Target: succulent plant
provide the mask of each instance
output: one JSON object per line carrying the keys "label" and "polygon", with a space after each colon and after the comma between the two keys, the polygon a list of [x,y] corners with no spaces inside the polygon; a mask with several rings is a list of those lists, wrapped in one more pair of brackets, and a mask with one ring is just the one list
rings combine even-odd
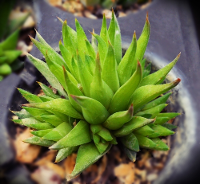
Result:
{"label": "succulent plant", "polygon": [[0,8],[0,17],[4,17],[0,19],[0,81],[2,80],[4,76],[8,75],[13,71],[18,69],[23,66],[23,63],[16,59],[21,55],[22,52],[16,49],[18,39],[20,30],[19,29],[23,24],[27,18],[29,14],[29,13],[23,14],[25,15],[15,19],[9,20],[8,18],[14,2],[13,0],[8,1],[3,0],[1,3]]}
{"label": "succulent plant", "polygon": [[148,42],[150,34],[150,25],[147,14],[145,25],[138,41],[134,32],[132,41],[124,56],[122,58],[122,51],[120,27],[113,11],[112,16],[108,30],[105,16],[103,17],[100,35],[96,34],[93,30],[91,43],[89,42],[83,29],[77,19],[75,21],[76,31],[67,25],[67,21],[62,21],[62,36],[63,42],[59,41],[60,54],[50,47],[38,32],[37,35],[38,40],[31,38],[32,41],[45,57],[46,63],[29,54],[28,57],[33,64],[43,75],[52,87],[57,90],[55,94],[49,86],[39,82],[39,84],[45,94],[41,96],[34,95],[22,89],[18,90],[29,103],[22,105],[22,111],[12,111],[20,118],[12,121],[18,124],[33,128],[32,132],[33,136],[23,141],[24,142],[48,147],[58,151],[55,162],[59,162],[71,154],[77,151],[77,157],[74,169],[67,179],[72,179],[108,152],[112,145],[120,144],[124,151],[131,160],[135,161],[137,152],[142,148],[158,150],[168,150],[168,147],[159,137],[167,136],[175,133],[171,130],[177,127],[166,122],[180,114],[172,112],[163,113],[162,111],[166,106],[166,102],[171,93],[166,93],[180,82],[179,78],[173,82],[162,84],[168,74],[180,57],[180,54],[170,63],[163,68],[153,73],[150,73],[151,69],[150,64],[145,65],[144,55]]}

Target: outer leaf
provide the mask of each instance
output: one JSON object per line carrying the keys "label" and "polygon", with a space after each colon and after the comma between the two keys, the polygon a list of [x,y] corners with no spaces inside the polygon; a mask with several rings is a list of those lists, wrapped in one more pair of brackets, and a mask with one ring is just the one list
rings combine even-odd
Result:
{"label": "outer leaf", "polygon": [[132,133],[128,135],[120,138],[120,140],[125,147],[131,150],[138,152],[139,150],[139,145],[138,141],[136,137],[133,133]]}
{"label": "outer leaf", "polygon": [[87,40],[87,38],[83,29],[77,19],[75,19],[75,22],[77,34],[77,38],[78,50],[82,60],[83,62],[85,59],[85,52],[88,54],[85,40]]}
{"label": "outer leaf", "polygon": [[19,91],[26,100],[31,103],[39,103],[43,101],[37,96],[22,89],[18,88]]}
{"label": "outer leaf", "polygon": [[156,147],[156,143],[150,139],[141,135],[135,134],[136,138],[137,137],[139,144],[140,147],[150,149],[154,149]]}
{"label": "outer leaf", "polygon": [[55,99],[58,98],[59,98],[61,97],[55,94],[54,93],[51,88],[48,87],[44,84],[40,82],[38,82],[38,83],[42,89],[42,90],[45,94],[46,95]]}
{"label": "outer leaf", "polygon": [[115,113],[110,116],[109,117],[103,124],[103,126],[111,130],[116,130],[122,127],[123,125],[131,120],[133,116],[133,104],[132,104],[127,111],[117,112]]}
{"label": "outer leaf", "polygon": [[9,110],[16,115],[16,117],[17,115],[19,119],[22,119],[31,117],[31,114],[26,111],[25,109],[21,109],[21,111],[13,111]]}
{"label": "outer leaf", "polygon": [[81,145],[78,151],[76,162],[75,168],[74,169],[70,175],[67,179],[69,180],[73,178],[83,171],[85,169],[94,163],[99,159],[105,154],[108,152],[111,146],[109,146],[105,152],[101,154],[99,152],[96,147],[93,143],[89,143],[87,144]]}
{"label": "outer leaf", "polygon": [[[42,115],[38,118],[40,119],[41,119],[46,122],[51,124],[52,125],[56,127],[56,126],[60,125],[63,121],[58,117],[54,115]],[[36,115],[36,120],[38,117]]]}
{"label": "outer leaf", "polygon": [[47,123],[43,123],[31,117],[32,118],[27,118],[23,119],[13,120],[15,123],[26,126],[30,128],[33,128],[39,130],[44,130],[54,128],[51,124]]}
{"label": "outer leaf", "polygon": [[32,134],[38,137],[42,137],[52,130],[53,129],[44,129],[46,130],[32,131],[31,132]]}
{"label": "outer leaf", "polygon": [[168,105],[166,104],[161,104],[159,105],[154,107],[143,111],[141,111],[135,114],[137,116],[143,116],[147,114],[151,114],[151,117],[149,118],[155,118],[157,114],[158,114]]}
{"label": "outer leaf", "polygon": [[46,140],[42,138],[35,136],[33,136],[29,138],[23,141],[23,142],[37,145],[41,146],[48,147],[54,144],[55,142],[54,141]]}
{"label": "outer leaf", "polygon": [[51,86],[55,88],[59,91],[60,95],[62,95],[66,97],[67,97],[67,95],[64,91],[61,85],[60,86],[60,82],[57,79],[49,69],[47,65],[47,64],[40,60],[36,58],[29,54],[28,53],[28,58],[32,63],[40,72],[46,79],[50,84]]}
{"label": "outer leaf", "polygon": [[138,116],[134,116],[132,120],[124,125],[123,126],[123,127],[118,130],[115,131],[114,134],[116,137],[120,137],[125,136],[129,134],[134,130],[136,129],[144,126],[155,121],[154,119],[148,119]]}
{"label": "outer leaf", "polygon": [[93,124],[100,124],[104,122],[109,116],[109,114],[105,107],[99,102],[98,101],[91,98],[90,98],[83,96],[77,96],[71,95],[72,98],[81,106],[82,110],[83,116],[88,123]]}
{"label": "outer leaf", "polygon": [[137,161],[136,160],[136,156],[138,154],[134,151],[129,149],[124,146],[123,145],[123,149],[129,159],[133,162]]}
{"label": "outer leaf", "polygon": [[166,76],[174,66],[180,57],[180,53],[172,62],[167,65],[156,72],[153,73],[144,78],[143,79],[140,84],[140,86],[148,85],[153,84],[158,84],[162,83],[165,79]]}
{"label": "outer leaf", "polygon": [[142,79],[142,71],[140,63],[138,62],[137,70],[134,73],[131,77],[124,85],[120,87],[114,95],[109,108],[109,112],[112,114],[119,111],[126,110],[128,107],[130,103],[130,99],[139,84],[141,79]]}
{"label": "outer leaf", "polygon": [[68,27],[66,19],[63,23],[62,28],[62,32],[63,40],[65,48],[69,51],[70,55],[75,55],[76,53],[76,48],[77,50],[76,46],[76,43],[73,43],[73,40],[71,39],[72,37],[69,32],[69,25]]}
{"label": "outer leaf", "polygon": [[163,124],[162,125],[162,126],[168,128],[170,130],[176,129],[178,127],[174,125],[169,123],[165,123]]}
{"label": "outer leaf", "polygon": [[[150,34],[150,25],[148,17],[148,13],[146,17],[146,22],[144,26],[143,30],[138,40],[137,45],[136,55],[134,61],[135,59],[134,63],[139,60],[140,61],[142,61],[147,45],[149,40]],[[136,68],[133,68],[133,72],[135,69]]]}
{"label": "outer leaf", "polygon": [[153,138],[155,139],[151,139],[155,144],[156,142],[156,146],[153,148],[156,150],[168,151],[169,149],[169,148],[163,141],[158,138]]}
{"label": "outer leaf", "polygon": [[71,125],[68,123],[64,122],[62,123],[55,128],[53,129],[49,132],[43,136],[43,138],[49,140],[58,141],[68,134],[72,129],[73,128],[72,125]]}
{"label": "outer leaf", "polygon": [[134,105],[134,109],[136,113],[142,106],[143,106],[147,103],[154,99],[163,93],[167,92],[169,90],[177,85],[181,81],[179,78],[173,82],[167,84],[157,85],[149,85],[143,86],[137,89],[134,93],[131,100]]}
{"label": "outer leaf", "polygon": [[147,136],[154,133],[154,130],[147,125],[142,127],[141,127],[133,131],[134,134],[138,134],[144,136],[146,136],[149,137]]}
{"label": "outer leaf", "polygon": [[56,157],[55,163],[62,161],[64,159],[70,155],[78,149],[78,147],[69,147],[61,149],[60,149],[57,154]]}
{"label": "outer leaf", "polygon": [[107,55],[106,54],[105,60],[103,66],[102,73],[102,77],[103,79],[113,91],[114,93],[118,90],[119,86],[119,82],[118,75],[116,68],[117,68],[117,64],[115,58],[114,50],[111,44],[109,43]]}
{"label": "outer leaf", "polygon": [[142,110],[146,110],[156,106],[162,104],[166,103],[167,100],[172,93],[168,93],[150,102],[143,107]]}
{"label": "outer leaf", "polygon": [[119,77],[120,85],[122,85],[129,79],[132,74],[133,68],[136,69],[137,64],[137,60],[134,60],[136,54],[137,42],[136,33],[134,32],[132,41],[122,60],[119,64],[118,69],[117,69]]}
{"label": "outer leaf", "polygon": [[110,41],[109,38],[107,27],[106,18],[104,13],[103,15],[102,24],[100,34],[101,37],[108,46],[108,41]]}
{"label": "outer leaf", "polygon": [[46,102],[40,103],[24,104],[24,106],[31,107],[33,107],[41,109],[53,111],[57,111],[59,112],[67,115],[74,118],[81,119],[83,118],[81,114],[80,114],[74,109],[69,101],[70,100],[63,99],[59,98],[61,99],[56,99]]}
{"label": "outer leaf", "polygon": [[173,135],[174,133],[174,132],[160,125],[152,125],[151,127],[154,131],[155,132],[147,136],[150,138],[154,138],[158,137],[163,136]]}
{"label": "outer leaf", "polygon": [[68,134],[53,145],[49,148],[52,149],[59,149],[68,147],[72,147],[80,145],[87,143],[91,141],[91,138],[89,126],[87,122],[82,120],[78,122],[78,123]]}
{"label": "outer leaf", "polygon": [[67,67],[65,62],[63,58],[52,48],[48,45],[45,45],[34,39],[35,38],[30,37],[31,40],[34,44],[40,51],[45,57],[47,50],[48,52],[48,56],[50,60],[54,63],[58,64],[58,65]]}
{"label": "outer leaf", "polygon": [[6,63],[10,64],[14,62],[22,53],[22,51],[16,50],[11,50],[7,51],[4,51],[4,55],[6,58]]}

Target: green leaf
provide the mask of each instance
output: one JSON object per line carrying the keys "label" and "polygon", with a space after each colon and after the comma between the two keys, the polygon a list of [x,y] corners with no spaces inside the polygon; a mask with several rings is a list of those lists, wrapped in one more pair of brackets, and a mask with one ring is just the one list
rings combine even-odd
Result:
{"label": "green leaf", "polygon": [[156,72],[153,73],[144,78],[143,79],[140,84],[140,86],[148,85],[153,84],[158,84],[162,83],[165,79],[166,75],[169,73],[176,63],[180,57],[180,53],[172,62],[167,65]]}
{"label": "green leaf", "polygon": [[60,149],[57,154],[56,157],[55,163],[57,163],[61,161],[73,153],[77,151],[78,147],[69,147],[61,149]]}
{"label": "green leaf", "polygon": [[59,44],[59,48],[62,56],[65,61],[66,64],[68,68],[67,68],[72,74],[73,71],[73,67],[72,69],[71,63],[72,55],[68,49],[67,51],[67,49],[62,43],[60,39]]}
{"label": "green leaf", "polygon": [[81,84],[83,88],[84,93],[86,96],[90,96],[90,87],[92,80],[92,76],[89,71],[89,68],[87,67],[88,65],[84,62],[83,61],[79,55],[77,56],[78,58],[77,64],[78,66],[79,76]]}
{"label": "green leaf", "polygon": [[114,93],[118,90],[119,86],[119,82],[118,75],[116,68],[117,68],[117,63],[116,63],[114,50],[112,46],[109,41],[108,49],[105,59],[105,60],[102,66],[103,66],[102,71],[102,77],[103,79],[113,91]]}
{"label": "green leaf", "polygon": [[181,81],[178,77],[178,79],[172,82],[167,84],[157,85],[149,85],[143,86],[137,89],[134,93],[131,101],[134,105],[134,111],[136,112],[147,103],[151,101],[163,93],[164,93],[176,86]]}
{"label": "green leaf", "polygon": [[22,53],[22,51],[16,50],[11,50],[7,51],[4,51],[4,55],[6,58],[6,63],[10,64],[14,62]]}
{"label": "green leaf", "polygon": [[38,97],[43,101],[41,102],[45,102],[53,100],[55,98],[48,97],[50,96],[43,95]]}
{"label": "green leaf", "polygon": [[72,94],[73,95],[82,96],[83,94],[74,83],[70,80],[66,70],[63,66],[63,68],[64,74],[66,86],[67,94],[68,92],[70,102],[75,109],[80,112],[81,112],[81,107],[74,101],[70,95]]}
{"label": "green leaf", "polygon": [[47,102],[39,103],[24,104],[24,106],[37,108],[46,110],[49,111],[47,110],[53,111],[57,111],[61,113],[66,114],[66,115],[74,118],[81,119],[83,118],[81,114],[80,114],[74,109],[69,101],[70,100],[63,99],[59,98],[61,99],[55,99]]}
{"label": "green leaf", "polygon": [[98,124],[99,125],[95,124],[91,124],[90,127],[90,128],[93,133],[94,134],[98,133],[102,128],[102,126]]}
{"label": "green leaf", "polygon": [[105,59],[107,53],[108,47],[104,40],[98,35],[94,33],[91,33],[93,37],[95,37],[98,42],[98,50],[100,58],[101,65],[103,66]]}
{"label": "green leaf", "polygon": [[52,130],[53,129],[46,129],[46,130],[32,131],[31,132],[32,134],[38,137],[42,137]]}
{"label": "green leaf", "polygon": [[47,52],[48,52],[48,56],[49,58],[53,63],[58,65],[62,67],[64,65],[66,68],[67,66],[64,60],[61,56],[60,54],[59,54],[52,48],[48,45],[43,44],[31,37],[30,38],[31,40],[34,44],[40,51],[45,57]]}
{"label": "green leaf", "polygon": [[92,34],[91,44],[96,54],[98,51],[98,44],[97,39],[92,35],[96,32],[94,32],[94,28],[92,33],[94,33]]}
{"label": "green leaf", "polygon": [[140,147],[150,149],[154,149],[156,147],[156,143],[150,139],[141,135],[135,134],[136,138],[137,137],[139,144]]}
{"label": "green leaf", "polygon": [[162,125],[162,126],[170,130],[176,129],[178,127],[174,125],[169,123],[165,123],[163,124]]}
{"label": "green leaf", "polygon": [[16,117],[17,115],[19,119],[22,119],[31,117],[31,114],[26,111],[25,109],[21,109],[21,111],[13,111],[9,110],[16,115]]}
{"label": "green leaf", "polygon": [[166,93],[166,94],[152,101],[145,105],[142,109],[142,111],[145,110],[152,108],[161,104],[167,103],[166,102],[167,100],[172,93],[170,92],[171,93]]}
{"label": "green leaf", "polygon": [[154,138],[158,137],[163,136],[173,135],[174,133],[174,132],[166,128],[161,125],[155,125],[153,123],[151,127],[154,131],[155,132],[151,134],[150,133],[148,137],[150,138]]}
{"label": "green leaf", "polygon": [[39,130],[44,130],[54,128],[51,124],[47,123],[43,123],[31,117],[29,118],[14,120],[13,121],[18,124],[29,127],[29,128],[33,128]]}
{"label": "green leaf", "polygon": [[112,114],[115,112],[122,111],[128,109],[129,103],[130,103],[130,99],[140,82],[142,78],[142,71],[140,63],[138,61],[137,69],[131,77],[124,85],[120,87],[114,95],[113,97],[108,111]]}
{"label": "green leaf", "polygon": [[98,101],[103,104],[106,109],[109,107],[111,100],[113,96],[113,92],[107,84],[102,80],[101,73],[101,67],[99,57],[98,57],[99,55],[97,54],[96,62],[96,66],[92,82],[90,86],[90,97]]}
{"label": "green leaf", "polygon": [[181,115],[181,113],[169,112],[171,113],[160,113],[156,116],[159,117],[166,117],[172,119],[176,117],[177,116]]}
{"label": "green leaf", "polygon": [[161,104],[159,105],[158,105],[149,109],[142,111],[139,112],[134,115],[137,116],[142,116],[146,114],[151,114],[151,117],[149,118],[155,118],[157,115],[158,114],[168,105],[166,104]]}
{"label": "green leaf", "polygon": [[111,130],[116,130],[122,127],[123,125],[131,120],[133,116],[133,104],[132,104],[127,111],[125,111],[117,112],[113,114],[110,116],[109,117],[103,124],[103,126]]}
{"label": "green leaf", "polygon": [[107,129],[103,128],[97,133],[97,134],[105,140],[108,141],[112,141],[113,139],[112,135],[111,134]]}
{"label": "green leaf", "polygon": [[101,27],[100,36],[104,41],[107,45],[108,47],[108,41],[110,41],[109,38],[107,27],[106,19],[105,14],[103,14],[102,25]]}
{"label": "green leaf", "polygon": [[88,40],[86,39],[85,41],[87,50],[90,57],[91,56],[94,60],[96,56],[96,53],[94,49]]}
{"label": "green leaf", "polygon": [[85,40],[87,40],[87,39],[86,35],[83,29],[77,19],[75,19],[75,22],[77,34],[77,38],[78,50],[82,60],[83,62],[85,59],[85,53],[88,54]]}
{"label": "green leaf", "polygon": [[[45,122],[49,123],[54,126],[56,127],[62,123],[64,121],[62,120],[58,117],[54,115],[41,115],[40,114],[39,119],[41,119]],[[38,119],[37,115],[35,118]]]}
{"label": "green leaf", "polygon": [[23,142],[37,145],[41,146],[48,147],[54,144],[55,142],[54,141],[46,140],[42,138],[35,136],[33,136],[29,138],[23,141]]}
{"label": "green leaf", "polygon": [[93,134],[92,137],[95,144],[96,145],[98,145],[101,139],[101,137],[99,135],[95,134]]}
{"label": "green leaf", "polygon": [[123,149],[128,158],[133,162],[137,161],[136,160],[136,158],[137,152],[134,151],[129,149],[124,146],[123,145]]}
{"label": "green leaf", "polygon": [[69,52],[70,56],[72,55],[76,55],[77,43],[72,42],[75,41],[77,38],[77,34],[75,34],[72,40],[72,35],[70,35],[69,28],[68,24],[67,26],[67,22],[66,19],[63,23],[62,27],[62,31],[63,41],[65,47]]}
{"label": "green leaf", "polygon": [[139,128],[133,131],[134,134],[138,134],[143,136],[147,136],[154,133],[154,130],[147,125],[144,126]]}
{"label": "green leaf", "polygon": [[36,58],[29,54],[28,53],[28,58],[31,62],[40,72],[46,79],[50,84],[53,87],[59,91],[60,95],[62,95],[66,97],[67,97],[67,95],[64,91],[59,81],[58,80],[49,69],[46,63]]}
{"label": "green leaf", "polygon": [[54,93],[52,89],[48,87],[44,84],[40,82],[37,82],[40,86],[42,89],[42,90],[46,96],[48,96],[55,99],[58,98],[60,98],[60,96],[55,94]]}
{"label": "green leaf", "polygon": [[83,116],[88,123],[93,124],[100,124],[104,122],[109,116],[109,114],[105,107],[99,102],[98,101],[88,97],[84,96],[77,96],[71,95],[72,98],[81,106],[82,110]]}
{"label": "green leaf", "polygon": [[43,101],[40,99],[41,98],[29,92],[22,89],[18,88],[18,90],[27,101],[31,103],[39,103]]}
{"label": "green leaf", "polygon": [[78,123],[68,134],[53,145],[49,148],[52,149],[59,149],[67,147],[72,147],[80,145],[87,143],[88,143],[92,140],[91,137],[89,125],[86,121],[80,120]]}
{"label": "green leaf", "polygon": [[130,150],[132,150],[138,152],[139,150],[139,145],[138,141],[136,137],[133,133],[132,133],[128,135],[120,138],[119,139],[125,147],[129,149]]}
{"label": "green leaf", "polygon": [[137,46],[137,42],[136,33],[134,32],[132,41],[129,47],[124,56],[119,64],[118,69],[117,69],[119,77],[120,85],[122,85],[127,82],[127,81],[130,77],[132,74],[133,68],[136,69],[137,64],[137,60],[134,60],[136,53]]}
{"label": "green leaf", "polygon": [[143,78],[147,77],[149,75],[151,71],[151,63],[149,63],[145,68],[143,72]]}
{"label": "green leaf", "polygon": [[[146,21],[142,32],[137,42],[137,46],[136,55],[134,59],[134,63],[139,60],[140,61],[142,61],[147,45],[149,40],[150,34],[150,24],[148,19],[148,15],[147,13],[146,20]],[[133,72],[135,69],[136,68],[133,68]]]}
{"label": "green leaf", "polygon": [[100,154],[98,150],[94,144],[95,143],[89,143],[87,144],[81,145],[78,151],[76,162],[74,169],[70,175],[71,176],[68,176],[67,180],[69,180],[75,177],[84,170],[88,167],[94,163],[99,159],[105,154],[108,152],[111,147],[110,145],[105,152],[101,154]]}
{"label": "green leaf", "polygon": [[155,124],[161,125],[166,122],[170,120],[170,118],[166,117],[156,117],[156,119],[154,123]]}
{"label": "green leaf", "polygon": [[150,139],[155,143],[156,143],[156,146],[153,148],[156,150],[168,151],[169,149],[169,148],[163,141],[158,138],[152,138],[154,139]]}
{"label": "green leaf", "polygon": [[116,137],[120,137],[125,136],[129,134],[134,130],[138,128],[142,127],[150,123],[152,123],[156,120],[152,119],[148,119],[138,116],[134,116],[132,120],[129,122],[125,124],[119,129],[114,132],[114,134]]}
{"label": "green leaf", "polygon": [[9,75],[12,71],[10,66],[6,63],[5,63],[1,65],[0,66],[0,75]]}
{"label": "green leaf", "polygon": [[72,129],[73,128],[72,125],[68,124],[70,123],[64,122],[62,123],[55,128],[53,129],[45,135],[44,134],[43,138],[49,140],[58,141],[68,134]]}
{"label": "green leaf", "polygon": [[115,32],[114,45],[113,44],[115,53],[116,60],[118,64],[121,62],[122,56],[122,46],[121,33],[119,25],[117,19],[115,15],[114,10],[112,10],[112,13],[114,17],[115,28]]}
{"label": "green leaf", "polygon": [[14,32],[2,42],[0,44],[1,49],[5,51],[6,50],[12,50],[16,49],[18,39],[19,35],[19,29],[18,29]]}
{"label": "green leaf", "polygon": [[23,106],[22,108],[26,110],[27,112],[31,114],[31,116],[32,116],[41,121],[43,121],[43,118],[42,120],[41,115],[52,115],[52,113],[48,112],[48,111],[36,108],[27,107]]}
{"label": "green leaf", "polygon": [[109,146],[110,144],[108,142],[102,143],[104,142],[100,142],[97,144],[95,144],[100,154],[101,154],[106,151],[106,150]]}

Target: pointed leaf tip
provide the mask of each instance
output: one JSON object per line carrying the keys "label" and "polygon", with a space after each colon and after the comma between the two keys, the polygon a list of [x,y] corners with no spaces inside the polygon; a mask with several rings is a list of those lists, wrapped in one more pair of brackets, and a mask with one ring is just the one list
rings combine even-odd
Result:
{"label": "pointed leaf tip", "polygon": [[129,114],[133,115],[133,111],[134,111],[133,107],[133,103],[132,103],[129,108],[128,111]]}

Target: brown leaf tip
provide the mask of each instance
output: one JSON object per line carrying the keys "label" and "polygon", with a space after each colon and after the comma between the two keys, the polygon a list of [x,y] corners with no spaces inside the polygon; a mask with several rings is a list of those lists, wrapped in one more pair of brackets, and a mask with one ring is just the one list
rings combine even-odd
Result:
{"label": "brown leaf tip", "polygon": [[132,115],[133,113],[133,103],[132,103],[129,108],[128,111],[128,113]]}

